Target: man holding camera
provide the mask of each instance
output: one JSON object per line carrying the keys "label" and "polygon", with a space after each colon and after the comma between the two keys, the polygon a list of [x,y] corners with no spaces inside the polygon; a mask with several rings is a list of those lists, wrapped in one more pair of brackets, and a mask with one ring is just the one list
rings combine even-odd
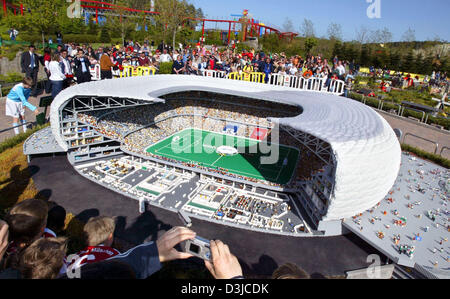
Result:
{"label": "man holding camera", "polygon": [[[121,254],[100,262],[85,265],[80,268],[79,278],[84,279],[146,279],[158,271],[162,268],[162,263],[183,259],[187,259],[194,256],[188,252],[180,252],[174,248],[181,243],[196,239],[196,233],[184,227],[175,227],[167,232],[155,242],[145,243]],[[205,265],[215,279],[242,279],[242,269],[236,257],[230,253],[228,246],[219,241],[210,241],[211,257],[211,262],[205,260]],[[73,274],[71,268],[68,268],[67,277],[71,278]]]}
{"label": "man holding camera", "polygon": [[[146,245],[139,246],[121,255],[115,257],[112,259],[124,262],[132,266],[137,278],[145,279],[157,271],[161,268],[161,263],[182,259],[187,259],[194,256],[187,252],[180,252],[173,248],[184,241],[195,239],[196,233],[184,227],[175,227],[164,234],[161,238],[156,241],[156,247],[154,251],[148,250],[153,246],[151,242]],[[221,241],[211,241],[210,245],[211,249],[211,262],[205,260],[205,265],[215,279],[243,279],[242,269],[237,259],[230,251],[228,246]],[[146,254],[150,254],[154,257],[149,256],[145,258]],[[148,261],[147,263],[142,263],[143,260]],[[157,255],[158,259],[154,260]]]}

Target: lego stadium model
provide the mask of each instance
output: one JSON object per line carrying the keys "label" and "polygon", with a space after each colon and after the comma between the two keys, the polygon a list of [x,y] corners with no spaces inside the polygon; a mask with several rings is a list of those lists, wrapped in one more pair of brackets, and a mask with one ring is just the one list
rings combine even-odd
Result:
{"label": "lego stadium model", "polygon": [[[388,242],[391,235],[387,230],[398,221],[405,221],[406,214],[425,200],[411,199],[411,208],[403,209],[404,201],[386,202],[395,193],[400,193],[405,201],[410,190],[425,190],[423,183],[418,187],[404,177],[414,174],[416,170],[404,170],[405,165],[416,162],[401,152],[400,144],[393,130],[385,120],[372,109],[360,103],[331,94],[296,90],[291,88],[205,77],[177,76],[161,75],[94,82],[75,86],[61,92],[53,102],[51,110],[51,127],[36,134],[25,143],[24,150],[28,156],[45,153],[45,144],[50,144],[48,152],[67,152],[69,160],[79,174],[94,182],[138,201],[143,205],[156,206],[176,213],[181,211],[191,217],[249,230],[299,237],[323,237],[337,235],[352,231],[400,264],[411,266],[415,261],[406,247],[405,238],[395,244],[398,248],[379,242]],[[440,187],[439,182],[448,188],[448,170],[431,166],[419,177],[437,177],[428,185],[436,202],[425,204],[427,211],[442,223],[438,227],[417,222],[408,231],[413,237],[415,227],[426,227],[441,244],[448,233],[447,210],[436,210],[448,201],[445,189]],[[437,268],[445,274],[448,267],[448,247],[442,246],[444,260],[428,266],[425,259],[433,250],[420,249],[423,256],[419,260],[423,267]],[[371,226],[377,226],[377,231],[372,231]]]}

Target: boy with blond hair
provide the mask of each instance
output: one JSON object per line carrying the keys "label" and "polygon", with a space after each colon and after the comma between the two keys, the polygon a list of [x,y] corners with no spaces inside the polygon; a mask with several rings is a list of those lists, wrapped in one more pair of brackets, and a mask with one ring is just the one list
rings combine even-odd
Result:
{"label": "boy with blond hair", "polygon": [[115,223],[113,218],[101,216],[92,218],[88,221],[84,227],[84,232],[86,240],[87,246],[86,248],[76,254],[76,258],[69,261],[70,265],[69,268],[75,269],[87,264],[94,263],[105,260],[120,254],[119,251],[111,247],[114,239]]}

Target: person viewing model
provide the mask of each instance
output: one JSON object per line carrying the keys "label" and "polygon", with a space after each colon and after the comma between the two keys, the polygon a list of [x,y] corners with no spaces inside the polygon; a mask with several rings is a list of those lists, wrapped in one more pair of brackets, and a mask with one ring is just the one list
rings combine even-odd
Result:
{"label": "person viewing model", "polygon": [[109,49],[105,49],[105,54],[102,55],[100,60],[101,72],[101,78],[104,79],[112,79],[112,71],[111,69],[116,66],[115,65],[111,60],[112,51]]}
{"label": "person viewing model", "polygon": [[38,55],[35,52],[36,49],[34,45],[30,45],[29,47],[29,51],[24,52],[21,57],[20,64],[22,72],[26,75],[24,76],[32,79],[32,84],[29,86],[31,86],[33,90],[32,91],[31,96],[36,97],[38,93],[37,92],[37,87],[39,68],[39,63],[41,62]]}
{"label": "person viewing model", "polygon": [[64,82],[65,79],[66,81],[66,77],[65,75],[62,71],[60,61],[60,55],[58,54],[53,54],[52,59],[53,60],[49,63],[49,67],[50,77],[49,77],[52,87],[52,94],[53,100],[60,93],[63,88]]}
{"label": "person viewing model", "polygon": [[19,133],[19,119],[22,125],[24,133],[27,131],[25,116],[25,106],[32,111],[37,115],[39,114],[39,110],[34,106],[28,102],[31,93],[31,89],[33,85],[33,81],[30,77],[26,77],[22,82],[14,86],[11,90],[7,96],[6,103],[6,116],[9,116],[13,118],[13,125],[15,134],[18,135]]}

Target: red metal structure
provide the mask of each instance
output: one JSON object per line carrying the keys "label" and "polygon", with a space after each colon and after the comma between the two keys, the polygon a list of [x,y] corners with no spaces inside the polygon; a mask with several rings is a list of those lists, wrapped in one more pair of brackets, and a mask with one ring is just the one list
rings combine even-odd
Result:
{"label": "red metal structure", "polygon": [[[135,9],[126,7],[122,7],[117,5],[105,2],[92,0],[80,0],[82,8],[86,10],[95,11],[96,21],[98,23],[98,16],[108,12],[110,13],[118,10],[127,12],[130,14],[135,14],[142,13],[150,15],[158,15],[159,12]],[[276,33],[280,39],[288,39],[292,40],[298,34],[291,32],[284,33],[275,28],[257,23],[255,23],[253,19],[249,19],[243,26],[243,41],[247,39],[247,34],[253,37],[253,32],[261,32],[262,28],[264,31],[264,35]],[[205,25],[207,22],[216,23],[229,23],[228,32],[228,41],[230,41],[232,28],[236,29],[236,24],[243,24],[242,21],[209,19],[186,17],[185,19],[193,20],[202,23],[202,42],[203,44],[205,33]],[[3,4],[3,9],[5,16],[10,9],[15,15],[19,13],[24,16],[24,7],[22,3],[18,6],[10,3],[6,0],[2,0]]]}

